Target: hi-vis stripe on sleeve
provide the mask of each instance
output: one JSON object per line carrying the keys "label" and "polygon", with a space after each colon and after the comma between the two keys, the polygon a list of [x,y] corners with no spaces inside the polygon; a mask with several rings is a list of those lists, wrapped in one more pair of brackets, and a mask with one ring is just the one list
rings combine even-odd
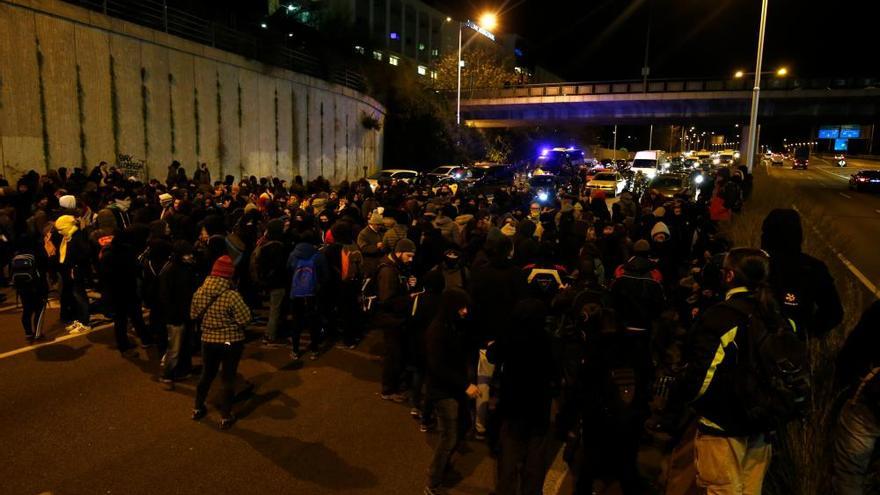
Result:
{"label": "hi-vis stripe on sleeve", "polygon": [[725,348],[731,344],[736,336],[739,327],[734,327],[721,336],[721,341],[711,363],[708,369],[699,392],[697,398],[703,396],[708,389],[715,374],[717,368],[721,363],[725,356]]}
{"label": "hi-vis stripe on sleeve", "polygon": [[788,323],[789,322],[794,333],[797,334],[798,330],[798,328],[796,322],[792,319],[788,319]]}

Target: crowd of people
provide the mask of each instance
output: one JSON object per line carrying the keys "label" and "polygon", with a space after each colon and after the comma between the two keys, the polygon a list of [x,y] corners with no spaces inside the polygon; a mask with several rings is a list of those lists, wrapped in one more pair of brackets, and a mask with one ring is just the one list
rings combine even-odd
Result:
{"label": "crowd of people", "polygon": [[[617,481],[625,495],[661,489],[668,493],[758,494],[771,456],[770,432],[796,415],[810,383],[804,383],[803,341],[824,336],[840,323],[844,314],[826,265],[801,252],[801,220],[794,210],[775,210],[764,220],[761,247],[735,247],[722,228],[751,192],[748,170],[721,169],[701,185],[701,194],[667,198],[650,189],[638,197],[627,191],[610,208],[603,194],[580,189],[541,203],[530,190],[507,185],[485,190],[436,190],[404,183],[343,182],[333,187],[321,176],[309,182],[253,177],[213,181],[204,163],[192,177],[175,161],[164,179],[136,180],[103,162],[88,173],[80,168],[28,173],[0,192],[0,255],[20,299],[25,337],[31,342],[43,339],[43,317],[50,288],[58,287],[61,319],[69,333],[88,332],[95,312],[113,319],[116,349],[126,358],[154,345],[162,356],[160,380],[167,383],[188,379],[198,354],[202,363],[192,420],[206,416],[205,398],[218,372],[223,389],[220,428],[233,427],[234,380],[256,309],[268,308],[261,346],[290,348],[291,360],[317,359],[333,345],[355,348],[368,331],[382,334],[381,399],[407,404],[421,431],[438,433],[424,494],[441,493],[458,446],[469,436],[488,443],[497,459],[497,494],[541,494],[552,444],[560,440],[576,481],[575,493],[588,495],[604,482]],[[873,366],[877,346],[856,345],[849,351],[847,385],[863,384],[841,418],[851,434],[837,443],[836,480],[855,494],[870,461],[862,440],[880,435],[873,408],[878,403],[865,373]],[[637,453],[647,443],[659,444],[669,458],[663,474],[651,480],[638,470]],[[876,339],[876,308],[855,335],[870,344]]]}

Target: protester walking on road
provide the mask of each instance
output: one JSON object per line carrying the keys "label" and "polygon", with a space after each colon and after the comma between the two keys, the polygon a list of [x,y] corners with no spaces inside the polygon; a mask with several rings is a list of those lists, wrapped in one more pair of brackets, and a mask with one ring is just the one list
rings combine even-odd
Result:
{"label": "protester walking on road", "polygon": [[441,493],[443,482],[453,454],[464,433],[460,426],[462,418],[461,412],[467,400],[477,398],[480,394],[478,386],[469,379],[468,366],[467,337],[464,333],[462,322],[468,315],[470,301],[467,293],[459,289],[448,289],[444,292],[439,313],[427,330],[427,397],[432,401],[437,422],[438,437],[433,457],[428,470],[428,481],[424,491],[425,495],[433,495]]}
{"label": "protester walking on road", "polygon": [[409,294],[415,285],[415,279],[408,274],[416,249],[414,243],[408,239],[402,239],[396,243],[395,251],[387,256],[379,263],[376,275],[377,297],[379,307],[375,322],[383,334],[384,353],[382,363],[382,399],[402,403],[406,398],[401,392],[404,357],[404,325],[410,315],[412,301]]}
{"label": "protester walking on road", "polygon": [[206,400],[209,389],[219,370],[223,389],[220,407],[221,418],[220,429],[229,429],[237,419],[232,412],[232,405],[237,368],[243,352],[245,336],[243,327],[251,321],[251,312],[233,284],[234,268],[231,258],[225,254],[216,260],[211,272],[201,287],[195,292],[190,310],[190,318],[200,322],[202,333],[202,349],[203,367],[201,377],[197,386],[194,408],[192,412],[192,420],[199,420],[207,414]]}
{"label": "protester walking on road", "polygon": [[191,351],[189,343],[190,321],[190,307],[196,287],[196,279],[192,246],[187,240],[177,240],[173,246],[173,252],[169,265],[158,275],[159,302],[163,309],[167,331],[167,350],[162,359],[162,370],[160,381],[170,383],[189,375],[191,364]]}

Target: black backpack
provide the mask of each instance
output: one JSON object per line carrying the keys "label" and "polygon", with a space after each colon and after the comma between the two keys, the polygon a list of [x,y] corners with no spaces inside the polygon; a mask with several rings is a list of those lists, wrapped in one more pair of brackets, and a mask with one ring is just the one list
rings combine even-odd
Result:
{"label": "black backpack", "polygon": [[735,212],[740,212],[743,204],[742,197],[742,189],[738,183],[733,181],[728,181],[724,186],[722,199],[723,199],[725,208],[729,209]]}
{"label": "black backpack", "polygon": [[35,286],[40,277],[39,271],[36,265],[36,260],[33,254],[19,254],[14,256],[11,262],[11,279],[15,287],[19,290],[24,290],[32,288]]}
{"label": "black backpack", "polygon": [[749,421],[755,427],[773,430],[791,420],[804,416],[809,405],[810,389],[808,350],[805,343],[799,339],[790,323],[781,318],[775,327],[767,327],[767,321],[754,314],[752,304],[747,300],[733,300],[723,304],[743,315],[744,321],[739,327],[735,340],[738,348],[738,360],[733,378],[738,400],[745,411]]}

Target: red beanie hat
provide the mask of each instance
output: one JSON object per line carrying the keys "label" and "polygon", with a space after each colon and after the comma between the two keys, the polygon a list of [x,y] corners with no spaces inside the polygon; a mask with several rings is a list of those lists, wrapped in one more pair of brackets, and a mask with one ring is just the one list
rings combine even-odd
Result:
{"label": "red beanie hat", "polygon": [[234,277],[234,267],[231,258],[227,255],[223,255],[215,261],[210,275],[213,276],[230,279]]}

